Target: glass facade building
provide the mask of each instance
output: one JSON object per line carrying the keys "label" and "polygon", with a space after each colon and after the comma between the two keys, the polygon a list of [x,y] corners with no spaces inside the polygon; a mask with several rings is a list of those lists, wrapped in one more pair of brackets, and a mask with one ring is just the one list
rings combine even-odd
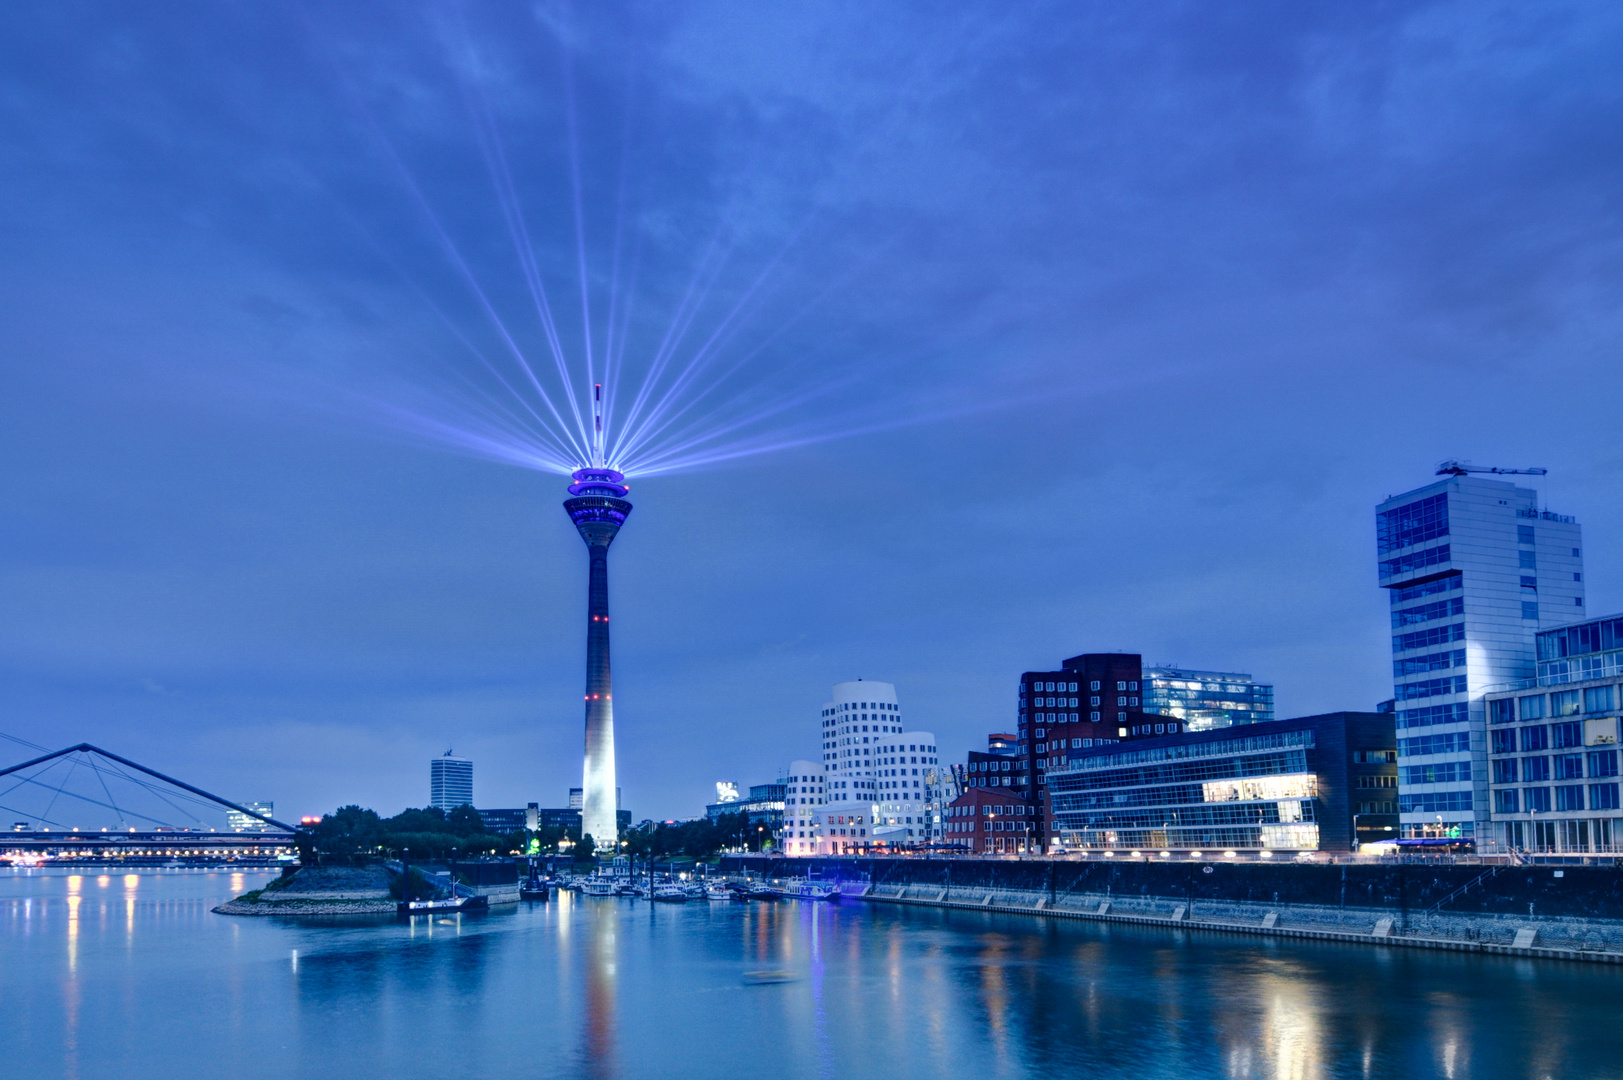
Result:
{"label": "glass facade building", "polygon": [[448,750],[445,755],[431,760],[430,795],[430,806],[435,807],[448,814],[459,807],[473,804],[473,764],[471,760],[454,758]]}
{"label": "glass facade building", "polygon": [[1255,682],[1250,674],[1227,672],[1199,671],[1168,667],[1153,667],[1143,671],[1143,706],[1145,711],[1180,718],[1188,731],[1214,730],[1241,724],[1272,721],[1274,717],[1274,687],[1270,684]]}
{"label": "glass facade building", "polygon": [[[261,831],[279,831],[272,825],[258,817],[233,810],[227,812],[227,827],[234,832]],[[274,802],[247,802],[242,804],[247,809],[268,817],[274,817]]]}
{"label": "glass facade building", "polygon": [[1507,482],[1450,474],[1425,487],[1385,500],[1376,509],[1377,575],[1389,601],[1395,713],[1401,763],[1399,795],[1403,837],[1453,837],[1476,841],[1491,834],[1486,693],[1535,676],[1535,633],[1584,617],[1581,529],[1574,519],[1539,509],[1537,491]]}
{"label": "glass facade building", "polygon": [[1623,838],[1619,751],[1620,721],[1623,711],[1623,616],[1612,616],[1556,628],[1536,634],[1536,676],[1485,696],[1492,825],[1491,847],[1532,854],[1574,855],[1617,852]]}
{"label": "glass facade building", "polygon": [[1355,833],[1362,842],[1391,838],[1395,832],[1396,748],[1392,715],[1376,713],[1338,713],[1132,742],[1073,754],[1065,767],[1048,772],[1056,849],[1343,851],[1353,849]]}

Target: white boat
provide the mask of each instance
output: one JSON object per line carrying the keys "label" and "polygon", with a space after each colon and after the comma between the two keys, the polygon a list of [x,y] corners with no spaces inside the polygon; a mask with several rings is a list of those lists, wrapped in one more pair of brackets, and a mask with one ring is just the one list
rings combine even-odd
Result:
{"label": "white boat", "polygon": [[781,891],[785,898],[815,901],[839,902],[841,894],[837,885],[823,882],[810,881],[797,881],[785,885]]}
{"label": "white boat", "polygon": [[431,914],[480,910],[487,910],[489,905],[488,898],[482,895],[477,895],[431,900],[422,900],[402,901],[397,906],[398,913],[402,915]]}
{"label": "white boat", "polygon": [[711,901],[719,901],[726,902],[732,900],[732,892],[723,884],[711,884],[706,889],[704,894],[707,899]]}
{"label": "white boat", "polygon": [[588,880],[581,887],[582,894],[586,896],[599,897],[612,897],[616,895],[615,885],[611,881],[597,880]]}
{"label": "white boat", "polygon": [[685,903],[689,898],[687,891],[680,885],[660,885],[654,889],[653,900],[662,902]]}

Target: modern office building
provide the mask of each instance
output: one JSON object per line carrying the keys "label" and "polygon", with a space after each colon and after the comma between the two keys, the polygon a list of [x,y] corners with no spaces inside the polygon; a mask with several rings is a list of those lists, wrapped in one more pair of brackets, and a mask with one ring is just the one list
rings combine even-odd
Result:
{"label": "modern office building", "polygon": [[1201,671],[1170,667],[1152,667],[1144,670],[1141,682],[1143,711],[1178,718],[1187,731],[1214,730],[1247,723],[1272,721],[1274,717],[1274,689],[1272,684],[1256,682],[1249,673]]}
{"label": "modern office building", "polygon": [[430,793],[429,805],[439,809],[448,814],[460,806],[473,804],[473,764],[471,760],[454,757],[449,748],[443,756],[431,760]]}
{"label": "modern office building", "polygon": [[785,816],[787,792],[787,784],[782,781],[750,786],[748,797],[739,797],[706,805],[706,817],[713,821],[725,814],[745,813],[752,825],[766,828],[771,836],[776,836],[782,827]]}
{"label": "modern office building", "polygon": [[1030,671],[1023,673],[1018,689],[1018,737],[1016,763],[1008,786],[1030,805],[1039,821],[1050,821],[1045,779],[1047,768],[1064,763],[1069,753],[1138,738],[1158,737],[1182,730],[1181,720],[1146,713],[1143,703],[1142,657],[1138,654],[1103,653],[1085,654],[1066,659],[1059,671]]}
{"label": "modern office building", "polygon": [[815,788],[803,794],[818,801],[791,804],[790,822],[806,820],[799,810],[810,810],[810,825],[785,823],[782,847],[787,854],[845,854],[904,846],[924,846],[939,840],[944,776],[933,733],[906,729],[893,684],[860,680],[835,685],[832,699],[822,707],[819,723],[822,746],[822,766],[802,761],[793,762],[787,775],[815,778],[791,783]]}
{"label": "modern office building", "polygon": [[[227,812],[227,828],[234,832],[283,831],[258,817],[233,810]],[[267,817],[274,817],[274,802],[247,802],[242,804],[246,809]]]}
{"label": "modern office building", "polygon": [[945,807],[944,844],[966,854],[1019,854],[1040,850],[1038,832],[1041,826],[1032,807],[1024,800],[1001,788],[969,788]]}
{"label": "modern office building", "polygon": [[[519,832],[527,827],[531,811],[527,808],[502,808],[498,809],[477,809],[486,832],[495,835],[504,835]],[[530,804],[536,811],[537,827],[539,827],[539,808],[537,804]]]}
{"label": "modern office building", "polygon": [[859,680],[834,685],[832,699],[824,704],[820,717],[825,777],[825,800],[820,817],[820,853],[851,854],[868,849],[879,814],[876,808],[875,760],[880,737],[902,733],[902,716],[893,684]]}
{"label": "modern office building", "polygon": [[1585,616],[1581,532],[1575,519],[1540,509],[1536,490],[1465,474],[1468,467],[1446,462],[1436,482],[1381,502],[1376,513],[1379,586],[1387,591],[1391,613],[1395,713],[1404,759],[1399,789],[1404,838],[1444,837],[1475,841],[1491,832],[1484,694],[1534,677],[1534,634]]}
{"label": "modern office building", "polygon": [[904,731],[881,736],[875,750],[875,821],[871,835],[874,842],[891,847],[925,845],[933,839],[940,809],[940,788],[937,770],[936,741],[932,732]]}
{"label": "modern office building", "polygon": [[1355,850],[1356,844],[1396,838],[1397,746],[1392,714],[1342,712],[1203,732],[1190,732],[1071,752],[1062,767],[1050,769],[1047,779],[1052,806],[1050,845],[1054,849],[1311,852]]}
{"label": "modern office building", "polygon": [[835,684],[832,698],[821,710],[822,753],[831,801],[855,797],[872,802],[875,748],[880,736],[901,733],[902,717],[894,686],[890,683],[859,681]]}
{"label": "modern office building", "polygon": [[[1615,854],[1623,841],[1623,811],[1619,797],[1619,730],[1623,704],[1623,616],[1609,616],[1537,633],[1535,677],[1486,696],[1492,831],[1482,848],[1537,854]],[[1405,772],[1426,767],[1405,765]]]}
{"label": "modern office building", "polygon": [[821,763],[800,759],[791,762],[785,780],[785,805],[782,830],[779,840],[779,847],[785,854],[798,857],[814,855],[817,851],[817,817],[824,800],[825,774]]}
{"label": "modern office building", "polygon": [[[479,809],[478,812],[488,832],[499,835],[511,833],[527,828],[533,830],[561,828],[572,838],[578,840],[581,835],[581,812],[579,807],[541,807],[535,802],[524,808]],[[629,829],[631,822],[631,811],[617,810],[618,826],[622,833]]]}

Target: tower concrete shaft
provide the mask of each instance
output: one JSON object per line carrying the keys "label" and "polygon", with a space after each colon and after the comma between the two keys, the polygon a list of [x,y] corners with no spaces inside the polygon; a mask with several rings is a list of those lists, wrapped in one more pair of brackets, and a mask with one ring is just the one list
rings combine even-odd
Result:
{"label": "tower concrete shaft", "polygon": [[607,551],[633,506],[623,498],[629,492],[622,474],[608,469],[583,469],[575,472],[569,490],[572,497],[563,504],[589,550],[589,572],[585,707],[585,730],[582,804],[582,835],[591,835],[599,850],[615,850],[618,840],[618,815],[610,647]]}

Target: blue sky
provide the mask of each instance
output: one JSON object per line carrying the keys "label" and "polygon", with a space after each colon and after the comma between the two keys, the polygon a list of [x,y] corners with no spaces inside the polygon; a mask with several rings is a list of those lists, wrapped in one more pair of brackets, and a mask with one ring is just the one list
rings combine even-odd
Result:
{"label": "blue sky", "polygon": [[1372,505],[1427,480],[1439,459],[1547,467],[1546,504],[1584,523],[1590,613],[1623,609],[1623,517],[1617,506],[1623,110],[1623,17],[1609,4],[1395,5],[853,5],[11,6],[0,17],[0,731],[52,747],[87,739],[239,799],[274,798],[281,817],[355,801],[390,811],[427,800],[427,758],[449,746],[474,758],[481,805],[557,804],[579,776],[585,556],[561,508],[562,478],[426,438],[421,418],[490,419],[506,345],[552,364],[479,139],[481,115],[497,136],[567,355],[584,352],[578,269],[584,252],[598,349],[610,294],[631,298],[623,387],[634,387],[708,252],[724,251],[689,346],[744,304],[697,386],[745,427],[708,445],[804,444],[632,482],[635,511],[612,556],[617,735],[625,804],[641,817],[696,814],[719,778],[759,783],[817,748],[817,713],[832,683],[857,676],[896,682],[906,715],[956,756],[1011,720],[1018,673],[1082,651],[1117,650],[1274,681],[1281,715],[1370,706],[1390,693],[1387,633],[1374,573]]}

